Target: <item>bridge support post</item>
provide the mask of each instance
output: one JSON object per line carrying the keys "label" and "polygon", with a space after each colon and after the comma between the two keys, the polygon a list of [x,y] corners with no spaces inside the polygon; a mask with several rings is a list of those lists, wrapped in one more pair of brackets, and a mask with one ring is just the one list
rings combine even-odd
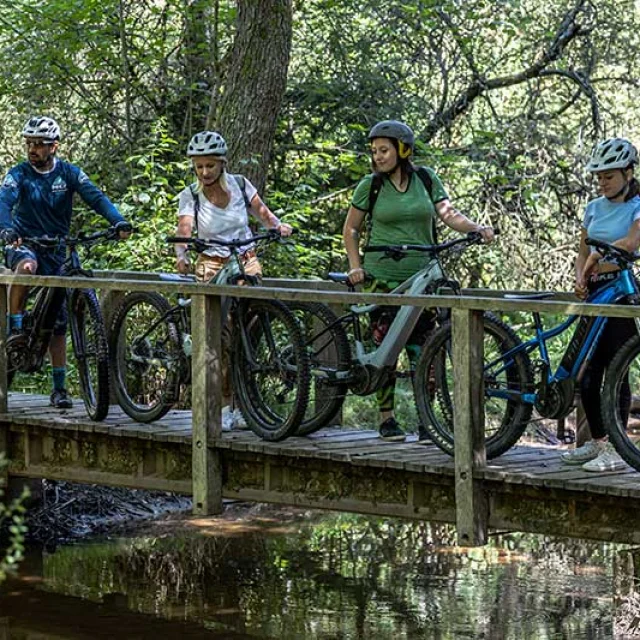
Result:
{"label": "bridge support post", "polygon": [[[6,341],[8,329],[8,321],[7,317],[8,309],[8,285],[0,285],[0,413],[6,413],[8,409],[7,363],[6,354]],[[6,493],[9,481],[8,470],[9,423],[2,421],[0,425],[0,495],[4,492],[4,499],[6,502]]]}
{"label": "bridge support post", "polygon": [[8,409],[7,367],[6,354],[6,341],[8,330],[8,285],[0,285],[0,413],[6,413]]}
{"label": "bridge support post", "polygon": [[452,328],[454,384],[455,493],[457,534],[458,544],[465,546],[479,546],[485,544],[487,539],[488,507],[487,497],[480,480],[474,478],[474,470],[486,465],[486,452],[484,442],[483,334],[483,312],[474,310],[452,309]]}
{"label": "bridge support post", "polygon": [[221,419],[222,399],[221,332],[222,328],[221,307],[221,298],[217,296],[199,294],[192,296],[191,314],[193,351],[192,356],[192,465],[193,511],[195,515],[210,515],[222,512],[222,467],[220,454],[212,446],[214,440],[220,438],[222,428]]}

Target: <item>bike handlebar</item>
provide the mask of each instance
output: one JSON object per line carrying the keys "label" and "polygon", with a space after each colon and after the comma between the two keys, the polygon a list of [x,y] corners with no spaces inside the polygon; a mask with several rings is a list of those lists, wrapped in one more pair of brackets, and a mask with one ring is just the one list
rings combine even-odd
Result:
{"label": "bike handlebar", "polygon": [[199,253],[212,246],[220,246],[235,249],[265,240],[274,241],[278,240],[282,238],[279,231],[272,229],[264,233],[260,234],[244,239],[235,239],[230,241],[226,241],[214,239],[205,239],[189,237],[169,236],[165,238],[166,242],[174,244],[185,244],[190,245]]}
{"label": "bike handlebar", "polygon": [[85,245],[89,246],[95,244],[104,239],[111,240],[115,240],[119,238],[119,230],[115,227],[109,227],[108,229],[100,231],[87,235],[80,234],[76,236],[44,236],[22,237],[21,239],[23,244],[39,246],[43,248],[53,248],[67,246],[74,247],[78,245]]}
{"label": "bike handlebar", "polygon": [[412,251],[429,253],[435,256],[456,246],[461,245],[469,246],[482,243],[483,239],[479,232],[469,232],[466,236],[449,241],[441,244],[433,245],[416,245],[412,244],[394,245],[373,245],[364,248],[363,252],[383,252],[389,255],[392,259],[399,260],[404,257],[408,251]]}
{"label": "bike handlebar", "polygon": [[587,238],[585,242],[589,246],[596,248],[604,257],[611,257],[619,266],[627,267],[640,259],[640,255],[632,253],[626,250],[605,242],[591,238]]}

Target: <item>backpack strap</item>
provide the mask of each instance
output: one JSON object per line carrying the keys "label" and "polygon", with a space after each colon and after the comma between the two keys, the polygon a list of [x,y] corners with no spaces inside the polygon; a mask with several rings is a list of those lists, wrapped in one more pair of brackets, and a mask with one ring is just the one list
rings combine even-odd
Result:
{"label": "backpack strap", "polygon": [[246,209],[249,215],[251,211],[251,204],[246,193],[246,189],[245,188],[246,184],[246,180],[244,176],[239,174],[231,174],[234,179],[238,185],[243,196],[244,201]]}
{"label": "backpack strap", "polygon": [[[430,173],[425,166],[417,167],[415,172],[424,184],[426,190],[429,197],[433,203],[433,181]],[[432,235],[434,244],[438,243],[437,237],[437,233],[436,216],[434,215],[432,222]],[[435,202],[434,204],[434,210],[435,208]]]}
{"label": "backpack strap", "polygon": [[194,186],[194,184],[190,184],[189,187],[193,199],[194,213],[194,223],[196,230],[196,237],[198,233],[198,216],[200,208],[199,196]]}

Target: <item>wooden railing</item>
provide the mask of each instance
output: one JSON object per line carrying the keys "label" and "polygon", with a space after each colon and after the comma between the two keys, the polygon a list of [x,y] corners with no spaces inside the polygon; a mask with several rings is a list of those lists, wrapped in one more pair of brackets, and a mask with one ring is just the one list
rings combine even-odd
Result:
{"label": "wooden railing", "polygon": [[[216,513],[222,509],[222,477],[219,453],[211,444],[221,436],[221,347],[220,342],[221,296],[320,302],[332,305],[367,304],[435,306],[452,308],[453,360],[456,402],[454,407],[456,516],[459,542],[476,546],[486,541],[488,511],[481,484],[473,471],[486,465],[482,379],[482,315],[484,311],[509,312],[537,312],[564,315],[574,314],[634,318],[640,316],[640,307],[585,304],[570,300],[568,294],[561,294],[554,299],[540,301],[505,299],[502,292],[467,290],[464,296],[412,296],[388,294],[350,293],[319,281],[287,281],[267,280],[264,287],[243,287],[160,281],[156,275],[109,272],[100,272],[88,283],[86,278],[0,275],[0,367],[0,413],[7,413],[6,355],[6,289],[9,284],[56,286],[84,289],[88,284],[102,292],[149,291],[170,294],[180,292],[191,297],[193,342],[192,383],[192,458],[194,511],[200,515]],[[0,452],[7,449],[5,433],[0,435]]]}

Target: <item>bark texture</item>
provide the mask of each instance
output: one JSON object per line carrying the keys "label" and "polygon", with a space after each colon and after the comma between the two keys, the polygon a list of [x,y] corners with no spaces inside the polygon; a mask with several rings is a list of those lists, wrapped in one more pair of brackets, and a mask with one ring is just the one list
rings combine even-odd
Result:
{"label": "bark texture", "polygon": [[237,28],[223,94],[221,98],[217,125],[230,147],[229,160],[230,171],[246,174],[262,194],[264,188],[277,122],[277,118],[286,86],[292,38],[292,0],[238,0]]}

